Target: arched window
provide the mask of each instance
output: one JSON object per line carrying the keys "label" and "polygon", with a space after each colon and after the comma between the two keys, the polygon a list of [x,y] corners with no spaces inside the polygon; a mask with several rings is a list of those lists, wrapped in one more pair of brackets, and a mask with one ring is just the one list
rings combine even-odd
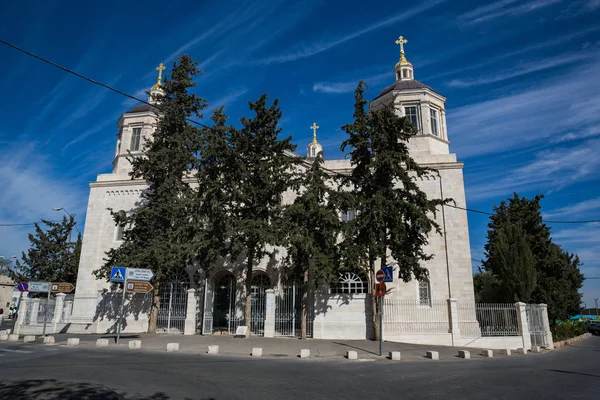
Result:
{"label": "arched window", "polygon": [[423,306],[430,306],[431,302],[430,285],[428,281],[419,281],[419,304]]}
{"label": "arched window", "polygon": [[368,286],[363,274],[361,273],[353,273],[349,272],[340,274],[339,282],[337,286],[331,288],[331,294],[353,294],[368,293]]}

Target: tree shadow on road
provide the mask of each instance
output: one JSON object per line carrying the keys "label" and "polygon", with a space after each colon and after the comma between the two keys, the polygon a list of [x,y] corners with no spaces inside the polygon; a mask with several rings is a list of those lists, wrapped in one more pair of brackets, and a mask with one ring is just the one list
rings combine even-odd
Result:
{"label": "tree shadow on road", "polygon": [[547,369],[547,371],[563,373],[571,374],[575,374],[584,376],[595,377],[600,378],[600,375],[573,371],[560,370],[552,369]]}
{"label": "tree shadow on road", "polygon": [[[75,382],[66,382],[55,380],[43,380],[19,380],[7,381],[0,384],[0,399],[39,400],[52,400],[56,399],[65,400],[123,400],[127,399],[136,400],[167,400],[171,398],[166,393],[158,392],[149,396],[129,395],[126,393],[120,394],[103,386],[89,383]],[[217,400],[213,398],[206,398],[205,400]]]}

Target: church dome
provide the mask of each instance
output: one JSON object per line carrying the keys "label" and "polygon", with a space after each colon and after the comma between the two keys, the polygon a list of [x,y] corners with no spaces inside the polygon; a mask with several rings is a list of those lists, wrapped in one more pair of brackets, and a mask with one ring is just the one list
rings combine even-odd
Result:
{"label": "church dome", "polygon": [[146,112],[155,110],[155,107],[152,106],[148,104],[140,104],[130,109],[132,110],[127,111],[127,113],[133,113]]}
{"label": "church dome", "polygon": [[412,80],[402,80],[398,81],[382,90],[377,97],[381,97],[391,91],[415,90],[416,89],[428,89],[434,92],[436,91],[419,81],[410,79]]}

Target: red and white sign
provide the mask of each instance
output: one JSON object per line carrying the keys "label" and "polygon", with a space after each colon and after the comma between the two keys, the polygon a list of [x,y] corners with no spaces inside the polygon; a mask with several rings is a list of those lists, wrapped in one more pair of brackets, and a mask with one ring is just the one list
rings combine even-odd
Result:
{"label": "red and white sign", "polygon": [[378,270],[375,275],[375,277],[378,283],[382,283],[385,279],[386,276],[384,271],[382,270]]}

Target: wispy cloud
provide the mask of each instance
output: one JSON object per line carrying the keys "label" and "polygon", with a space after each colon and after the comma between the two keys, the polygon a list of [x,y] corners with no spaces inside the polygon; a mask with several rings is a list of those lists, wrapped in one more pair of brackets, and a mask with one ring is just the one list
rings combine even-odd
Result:
{"label": "wispy cloud", "polygon": [[571,18],[588,13],[592,12],[600,8],[600,0],[571,0],[568,7],[566,7],[556,19],[558,20],[566,18]]}
{"label": "wispy cloud", "polygon": [[362,79],[369,85],[377,85],[387,80],[391,79],[392,76],[390,72],[380,74],[341,82],[320,82],[313,84],[312,90],[315,92],[331,94],[349,93],[355,90],[359,81]]}
{"label": "wispy cloud", "polygon": [[577,216],[586,215],[593,210],[597,216],[600,209],[600,197],[590,199],[579,202],[547,212],[543,213],[543,217],[547,219],[557,218],[561,218],[567,216]]}
{"label": "wispy cloud", "polygon": [[224,106],[229,106],[240,98],[248,92],[248,88],[239,88],[234,90],[219,98],[213,101],[209,101],[209,106],[203,110],[205,116],[211,112],[215,109]]}
{"label": "wispy cloud", "polygon": [[493,153],[501,153],[506,151],[527,148],[540,140],[558,138],[565,134],[577,134],[591,127],[600,126],[600,81],[598,77],[600,70],[600,60],[596,59],[565,72],[561,78],[541,81],[517,93],[449,110],[447,114],[450,138],[453,150],[463,157],[470,157]]}
{"label": "wispy cloud", "polygon": [[461,15],[458,19],[460,25],[472,25],[491,21],[498,18],[508,16],[517,16],[531,12],[560,2],[562,0],[532,0],[528,1],[514,0],[501,0],[488,5],[482,6]]}
{"label": "wispy cloud", "polygon": [[494,74],[472,79],[457,79],[449,81],[448,86],[461,88],[482,85],[499,82],[535,72],[573,63],[590,58],[596,54],[588,51],[583,53],[557,56],[523,64]]}
{"label": "wispy cloud", "polygon": [[269,57],[256,61],[255,64],[272,64],[288,62],[312,56],[323,52],[346,42],[375,30],[407,19],[429,10],[448,0],[432,0],[423,2],[419,5],[402,12],[390,18],[379,21],[355,32],[330,40],[322,41],[309,44],[304,44],[297,46],[290,52]]}
{"label": "wispy cloud", "polygon": [[94,125],[94,127],[77,134],[74,138],[64,145],[60,153],[63,154],[72,146],[80,142],[97,133],[107,129],[111,125],[115,126],[115,134],[116,132],[116,127],[117,115],[110,118],[99,124]]}

